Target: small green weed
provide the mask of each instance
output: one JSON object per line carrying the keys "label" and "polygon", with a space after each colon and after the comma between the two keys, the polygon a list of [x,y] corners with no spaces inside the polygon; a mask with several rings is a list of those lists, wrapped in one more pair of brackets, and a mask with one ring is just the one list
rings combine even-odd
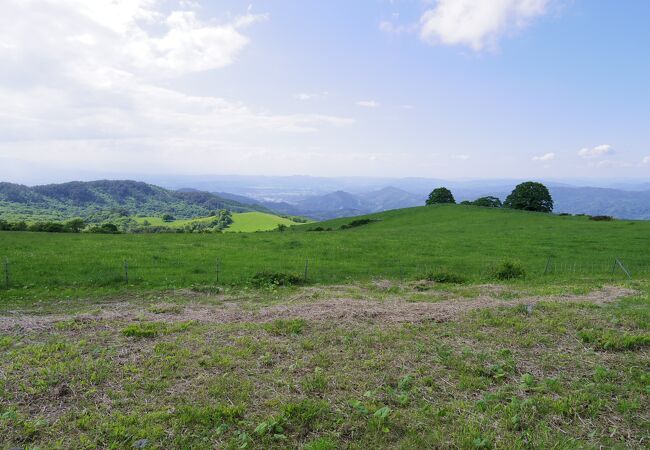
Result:
{"label": "small green weed", "polygon": [[296,335],[301,334],[306,325],[306,321],[302,319],[279,319],[262,326],[268,332],[275,335],[284,336]]}
{"label": "small green weed", "polygon": [[596,349],[605,350],[616,351],[635,350],[643,347],[650,346],[650,334],[636,334],[624,332],[618,332],[610,330],[606,330],[587,329],[577,333],[582,342],[593,345]]}
{"label": "small green weed", "polygon": [[131,337],[152,338],[159,335],[173,333],[187,330],[194,322],[190,321],[191,322],[184,322],[173,324],[169,324],[161,322],[145,322],[128,325],[128,326],[122,329],[122,334]]}

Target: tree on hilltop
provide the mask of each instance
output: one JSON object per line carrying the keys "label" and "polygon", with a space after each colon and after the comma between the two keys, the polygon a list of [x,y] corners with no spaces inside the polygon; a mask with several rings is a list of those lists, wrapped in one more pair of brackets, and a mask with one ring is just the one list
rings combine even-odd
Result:
{"label": "tree on hilltop", "polygon": [[450,190],[445,187],[441,187],[433,190],[426,201],[426,205],[441,204],[455,204],[456,202]]}
{"label": "tree on hilltop", "polygon": [[478,199],[471,203],[472,204],[476,206],[487,207],[500,208],[502,207],[502,203],[500,199],[496,197],[492,196],[487,196],[485,197],[478,198]]}
{"label": "tree on hilltop", "polygon": [[540,183],[528,181],[517,185],[510,195],[506,199],[504,203],[504,207],[508,208],[531,211],[545,212],[550,213],[553,209],[553,200],[547,187]]}

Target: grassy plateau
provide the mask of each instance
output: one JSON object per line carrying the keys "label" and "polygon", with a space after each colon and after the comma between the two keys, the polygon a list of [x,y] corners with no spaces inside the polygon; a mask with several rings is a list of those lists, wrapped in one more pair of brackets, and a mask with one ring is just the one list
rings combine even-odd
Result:
{"label": "grassy plateau", "polygon": [[0,256],[8,260],[7,285],[0,287],[0,448],[305,449],[555,449],[648,448],[650,434],[650,222],[619,221],[597,222],[588,219],[473,207],[441,206],[391,211],[371,216],[296,226],[285,231],[252,233],[104,235],[0,232]]}
{"label": "grassy plateau", "polygon": [[[228,232],[250,232],[274,230],[281,224],[288,227],[296,224],[292,220],[279,216],[267,213],[259,212],[250,212],[238,213],[231,213],[233,221],[233,223],[223,231]],[[180,219],[168,222],[164,221],[161,217],[138,217],[134,218],[141,225],[146,222],[153,226],[166,226],[172,228],[181,228],[194,222],[211,222],[215,217],[208,217],[200,219]]]}

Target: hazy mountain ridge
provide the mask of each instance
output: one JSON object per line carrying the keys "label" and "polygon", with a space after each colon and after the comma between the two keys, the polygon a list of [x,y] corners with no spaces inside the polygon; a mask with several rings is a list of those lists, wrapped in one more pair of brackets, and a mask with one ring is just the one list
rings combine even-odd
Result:
{"label": "hazy mountain ridge", "polygon": [[[343,185],[355,187],[355,193],[340,189],[315,195],[311,194],[335,183],[331,180],[324,184],[309,185],[307,176],[297,178],[306,184],[295,186],[296,192],[287,184],[294,184],[297,179],[282,177],[278,184],[274,184],[271,177],[265,177],[264,182],[236,193],[222,192],[208,192],[186,187],[176,191],[143,182],[124,180],[104,180],[43,185],[31,187],[10,183],[0,183],[0,214],[13,218],[42,218],[63,219],[77,216],[88,217],[108,211],[120,211],[129,215],[147,215],[156,216],[167,213],[183,218],[206,216],[219,209],[229,209],[235,212],[257,211],[307,217],[318,220],[361,215],[388,210],[422,205],[431,189],[444,185],[451,189],[457,201],[472,200],[489,194],[504,200],[516,183],[502,180],[486,181],[483,186],[478,182],[449,182],[421,179],[407,179],[376,189],[374,183],[378,180],[364,179],[357,185],[349,181]],[[576,187],[561,183],[547,183],[556,204],[554,210],[558,213],[609,215],[619,218],[650,220],[650,190],[627,190],[597,187]],[[418,189],[410,192],[398,186],[404,185]],[[371,188],[364,191],[363,186]],[[245,195],[252,191],[254,195]]]}
{"label": "hazy mountain ridge", "polygon": [[[277,202],[259,201],[264,205],[273,210],[284,214],[301,215],[319,220],[367,214],[389,210],[424,205],[426,193],[415,194],[395,187],[390,186],[381,189],[359,194],[342,191],[337,191],[321,195],[309,196],[295,202]],[[554,212],[559,213],[598,215],[609,215],[623,219],[650,220],[650,190],[638,191],[591,187],[575,187],[560,183],[548,185],[555,203]],[[471,201],[483,196],[495,196],[504,201],[515,185],[494,185],[484,188],[474,184],[455,187],[453,183],[440,183],[451,187],[457,202],[465,200]]]}

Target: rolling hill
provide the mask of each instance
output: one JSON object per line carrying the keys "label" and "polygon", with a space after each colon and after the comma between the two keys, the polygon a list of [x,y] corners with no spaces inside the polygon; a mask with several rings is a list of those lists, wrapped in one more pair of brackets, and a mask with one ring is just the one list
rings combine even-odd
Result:
{"label": "rolling hill", "polygon": [[[343,210],[353,214],[366,214],[392,209],[423,205],[429,193],[434,187],[445,186],[451,190],[458,202],[465,200],[471,201],[484,196],[497,196],[503,201],[516,185],[525,180],[513,179],[447,180],[424,178],[373,178],[351,177],[326,178],[312,177],[229,177],[160,179],[161,184],[174,188],[183,185],[198,187],[211,192],[227,191],[233,194],[222,194],[244,203],[258,203],[283,214],[308,216],[321,220],[344,216]],[[594,180],[577,180],[562,182],[555,180],[539,180],[549,188],[555,201],[555,212],[560,213],[599,215],[611,215],[618,218],[650,220],[650,184],[643,180],[631,180],[625,184]],[[332,201],[332,197],[338,198],[338,202]]]}
{"label": "rolling hill", "polygon": [[[297,224],[290,219],[273,214],[257,211],[248,212],[232,213],[233,223],[222,231],[227,232],[246,232],[267,231],[276,229],[278,225],[293,226]],[[160,217],[152,216],[154,217],[139,217],[134,220],[141,225],[148,224],[152,226],[162,226],[174,229],[179,229],[194,222],[205,223],[213,221],[215,217],[206,217],[195,219],[179,219],[171,221],[165,221]]]}
{"label": "rolling hill", "polygon": [[173,191],[141,182],[126,180],[101,180],[89,182],[73,182],[30,187],[9,183],[0,183],[0,216],[12,220],[63,220],[75,217],[82,217],[90,221],[101,221],[111,216],[159,216],[163,214],[171,214],[178,218],[193,218],[211,215],[215,210],[228,209],[234,212],[246,212],[257,211],[269,213],[268,209],[256,204],[245,204],[209,193],[194,190],[184,191]]}
{"label": "rolling hill", "polygon": [[[132,234],[110,235],[0,232],[0,245],[11,264],[11,276],[17,286],[27,286],[11,295],[51,294],[52,289],[95,289],[99,292],[121,288],[123,260],[129,260],[130,282],[136,289],[167,289],[214,283],[214,258],[218,256],[224,264],[220,282],[246,285],[254,274],[267,270],[291,273],[303,273],[306,259],[309,263],[309,279],[313,282],[334,283],[380,277],[385,278],[415,277],[433,269],[447,269],[477,282],[485,282],[492,267],[503,260],[519,260],[527,273],[527,283],[547,283],[552,279],[575,281],[611,280],[613,258],[619,258],[636,278],[650,276],[650,258],[641,249],[650,248],[650,222],[626,221],[596,222],[585,217],[561,216],[504,209],[449,205],[395,210],[364,216],[372,221],[359,227],[345,228],[355,219],[343,218],[315,224],[298,225],[283,232],[202,234]],[[550,257],[552,262],[552,274],[543,274]]]}

